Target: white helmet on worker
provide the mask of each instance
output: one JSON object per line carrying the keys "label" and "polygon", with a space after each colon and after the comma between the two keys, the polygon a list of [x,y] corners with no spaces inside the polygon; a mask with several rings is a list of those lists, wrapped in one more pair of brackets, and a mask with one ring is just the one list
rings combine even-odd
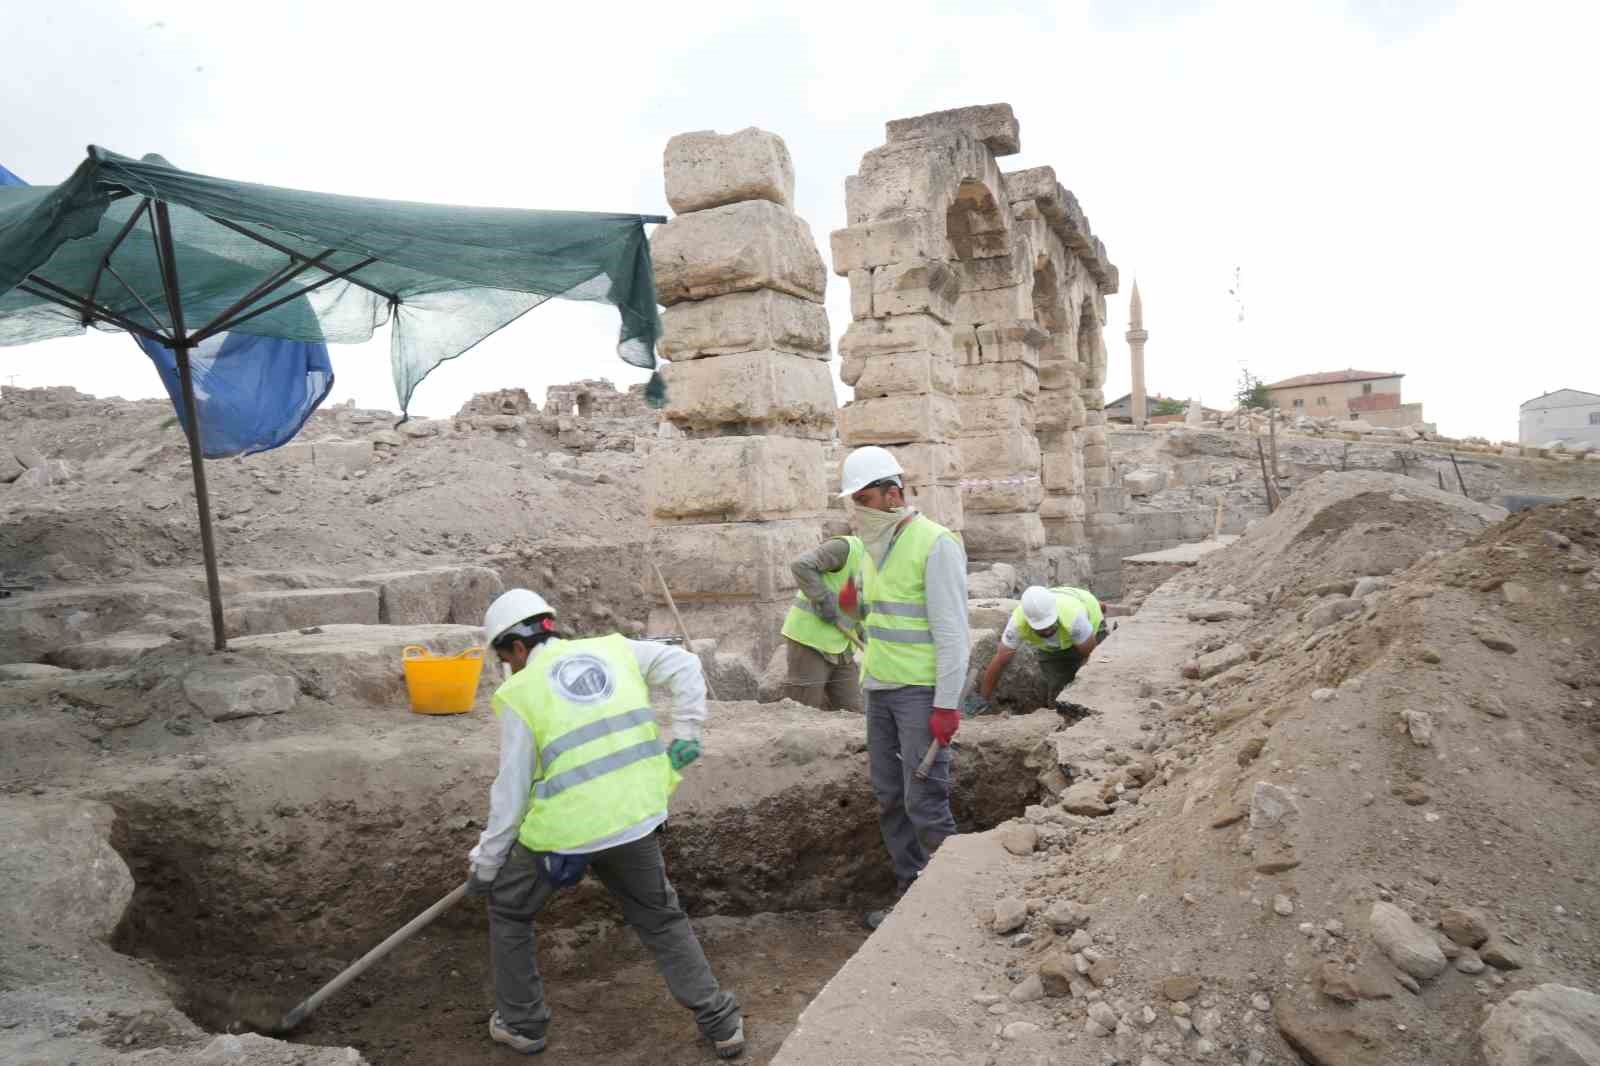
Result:
{"label": "white helmet on worker", "polygon": [[1049,589],[1041,586],[1030,586],[1022,593],[1021,604],[1024,618],[1035,631],[1048,629],[1058,624],[1058,605],[1056,597]]}
{"label": "white helmet on worker", "polygon": [[523,588],[516,588],[504,592],[492,602],[487,611],[484,622],[487,643],[491,646],[508,631],[523,621],[542,615],[554,616],[555,612],[541,595]]}
{"label": "white helmet on worker", "polygon": [[843,461],[841,471],[841,487],[840,498],[848,498],[870,485],[894,477],[903,487],[903,470],[893,454],[884,448],[876,446],[863,446],[850,452]]}

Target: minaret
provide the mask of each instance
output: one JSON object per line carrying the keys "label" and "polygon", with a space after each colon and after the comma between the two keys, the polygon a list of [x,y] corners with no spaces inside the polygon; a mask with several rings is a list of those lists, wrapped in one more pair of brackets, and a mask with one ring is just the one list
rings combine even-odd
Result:
{"label": "minaret", "polygon": [[1142,303],[1136,279],[1132,287],[1129,308],[1129,327],[1125,336],[1130,348],[1131,364],[1131,416],[1134,427],[1143,427],[1147,421],[1147,403],[1144,368],[1144,346],[1149,334],[1142,326]]}

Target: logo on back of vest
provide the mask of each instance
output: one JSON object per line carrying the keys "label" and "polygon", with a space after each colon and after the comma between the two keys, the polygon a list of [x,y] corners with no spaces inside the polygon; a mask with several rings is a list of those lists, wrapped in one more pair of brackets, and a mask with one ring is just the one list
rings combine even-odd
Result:
{"label": "logo on back of vest", "polygon": [[608,664],[601,658],[586,654],[576,654],[561,659],[552,666],[549,675],[552,684],[565,700],[580,704],[590,704],[603,702],[611,698],[614,691],[615,682]]}

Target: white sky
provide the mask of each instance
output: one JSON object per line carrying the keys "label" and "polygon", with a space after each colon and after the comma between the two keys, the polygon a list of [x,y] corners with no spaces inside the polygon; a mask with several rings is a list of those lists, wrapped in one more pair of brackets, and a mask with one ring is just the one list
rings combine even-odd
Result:
{"label": "white sky", "polygon": [[[828,233],[844,223],[843,179],[882,138],[885,120],[961,105],[1008,101],[1019,115],[1024,153],[1001,161],[1006,170],[1049,163],[1080,200],[1123,275],[1123,291],[1109,300],[1107,400],[1127,391],[1126,298],[1136,274],[1144,297],[1150,389],[1225,405],[1244,365],[1266,380],[1343,367],[1405,371],[1404,395],[1447,433],[1516,440],[1516,404],[1560,386],[1600,391],[1600,349],[1589,317],[1600,237],[1598,5],[1584,2],[1201,2],[1126,0],[767,5],[285,2],[270,4],[57,0],[8,14],[0,51],[0,162],[36,185],[60,181],[93,143],[216,175],[324,191],[453,203],[668,214],[660,174],[662,146],[677,131],[756,125],[784,136],[797,166],[797,207],[828,257]],[[414,413],[446,416],[474,392],[520,384],[541,401],[545,385],[585,377],[643,380],[614,356],[616,320],[609,308],[549,303],[433,375],[417,390]],[[73,385],[100,395],[159,396],[156,373],[125,336],[92,336],[0,351],[0,383]],[[394,408],[385,337],[363,346],[335,346],[336,400]],[[848,286],[831,276],[828,304],[836,338],[848,323]],[[1243,270],[1244,322],[1227,292],[1235,266]]]}

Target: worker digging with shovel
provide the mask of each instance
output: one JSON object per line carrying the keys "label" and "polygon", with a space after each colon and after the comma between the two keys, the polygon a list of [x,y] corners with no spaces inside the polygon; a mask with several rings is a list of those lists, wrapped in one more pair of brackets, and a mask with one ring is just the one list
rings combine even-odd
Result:
{"label": "worker digging with shovel", "polygon": [[862,539],[853,535],[831,538],[793,561],[790,568],[799,586],[782,628],[787,658],[786,697],[823,710],[861,712],[861,697],[853,649],[865,647],[858,633],[855,604],[864,550]]}
{"label": "worker digging with shovel", "polygon": [[[485,618],[486,637],[509,676],[492,697],[501,725],[499,771],[492,788],[488,822],[469,858],[468,894],[487,898],[497,1004],[488,1026],[491,1039],[526,1055],[544,1051],[551,1017],[536,964],[534,919],[549,895],[592,871],[620,906],[625,919],[653,955],[674,998],[690,1011],[719,1058],[737,1058],[745,1049],[742,1016],[734,995],[720,989],[666,873],[656,833],[663,827],[681,770],[700,755],[700,724],[706,716],[706,686],[699,659],[681,648],[611,636],[570,640],[559,637],[552,608],[532,590],[511,589],[492,602]],[[671,692],[674,740],[663,746],[648,698],[651,686]]]}

